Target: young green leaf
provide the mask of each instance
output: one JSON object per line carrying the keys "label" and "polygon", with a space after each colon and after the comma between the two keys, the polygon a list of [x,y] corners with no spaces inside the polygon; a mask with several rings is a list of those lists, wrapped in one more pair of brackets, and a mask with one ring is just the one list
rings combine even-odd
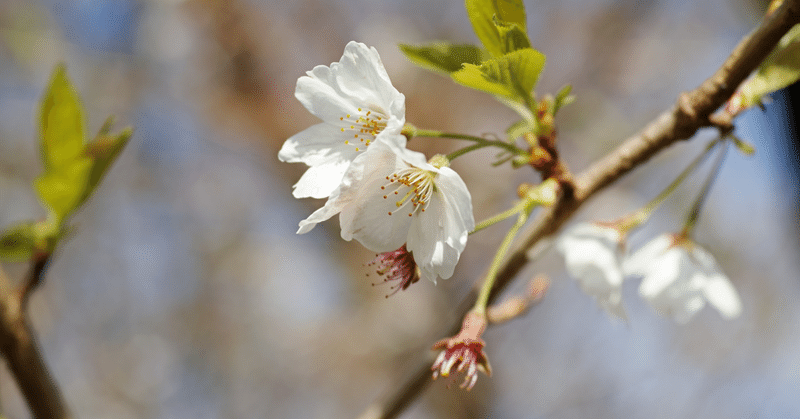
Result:
{"label": "young green leaf", "polygon": [[522,119],[509,126],[506,130],[507,137],[510,142],[520,137],[524,134],[528,132],[534,132],[536,129],[536,127],[531,125],[536,121],[530,121]]}
{"label": "young green leaf", "polygon": [[755,147],[751,144],[747,142],[732,134],[728,134],[728,137],[739,151],[743,154],[747,156],[752,156],[756,151]]}
{"label": "young green leaf", "polygon": [[526,103],[530,100],[530,94],[535,86],[545,62],[544,55],[534,49],[529,48],[520,50],[486,61],[479,66],[465,63],[462,69],[451,74],[452,78],[460,84],[517,102]]}
{"label": "young green leaf", "polygon": [[746,81],[731,99],[735,109],[739,110],[760,104],[763,97],[768,94],[786,87],[800,80],[800,24],[793,27],[780,41],[773,51],[760,66],[756,73]]}
{"label": "young green leaf", "polygon": [[93,163],[86,188],[80,203],[83,203],[97,187],[107,171],[128,142],[132,134],[132,129],[128,128],[124,130],[116,136],[108,135],[109,128],[104,125],[104,129],[102,129],[96,140],[86,146],[85,154],[93,160]]}
{"label": "young green leaf", "polygon": [[501,38],[498,27],[495,23],[495,19],[510,24],[516,24],[518,28],[522,33],[526,33],[526,18],[523,0],[465,0],[465,7],[476,34],[483,44],[486,49],[494,56],[500,56],[508,52],[505,48],[505,40]]}
{"label": "young green leaf", "polygon": [[563,107],[571,103],[575,100],[575,96],[570,95],[572,89],[571,85],[566,85],[560,89],[553,101],[553,107],[552,114],[555,116],[558,111]]}
{"label": "young green leaf", "polygon": [[28,260],[32,257],[36,239],[36,233],[33,222],[25,222],[11,227],[0,235],[0,259],[12,262],[19,262]]}
{"label": "young green leaf", "polygon": [[503,54],[506,54],[520,49],[531,48],[531,44],[526,32],[518,24],[505,22],[500,20],[495,17],[493,20],[499,35],[501,49]]}
{"label": "young green leaf", "polygon": [[64,65],[58,65],[55,70],[42,102],[40,112],[40,146],[43,162],[46,170],[64,165],[79,157],[83,150],[85,138],[83,109],[76,92],[69,80]]}
{"label": "young green leaf", "polygon": [[426,45],[416,46],[401,44],[399,46],[401,50],[411,61],[420,66],[427,69],[448,74],[460,70],[463,63],[475,64],[479,64],[489,57],[486,51],[476,46],[470,45],[455,45],[444,42],[436,42]]}
{"label": "young green leaf", "polygon": [[42,156],[45,168],[44,172],[33,184],[41,200],[50,211],[53,222],[59,225],[85,202],[96,188],[107,170],[121,151],[131,136],[131,130],[125,130],[116,136],[108,134],[113,121],[110,117],[102,127],[95,141],[86,145],[83,121],[83,110],[78,97],[67,76],[64,66],[58,65],[42,102],[40,126]]}
{"label": "young green leaf", "polygon": [[90,158],[82,157],[71,161],[67,164],[47,171],[34,181],[34,187],[43,203],[48,207],[59,222],[65,219],[81,205],[84,200],[87,184],[93,163]]}

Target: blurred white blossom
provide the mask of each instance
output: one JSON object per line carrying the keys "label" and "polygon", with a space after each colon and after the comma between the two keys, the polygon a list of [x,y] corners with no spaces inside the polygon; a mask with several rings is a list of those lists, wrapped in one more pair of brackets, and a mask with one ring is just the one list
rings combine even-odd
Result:
{"label": "blurred white blossom", "polygon": [[612,224],[605,225],[596,223],[579,223],[566,230],[556,241],[556,247],[564,257],[566,268],[570,275],[577,279],[583,291],[595,298],[600,306],[609,313],[622,319],[626,319],[626,314],[622,302],[621,288],[624,277],[622,270],[622,262],[625,252],[624,234]]}
{"label": "blurred white blossom", "polygon": [[727,277],[721,270],[711,254],[688,238],[673,234],[665,234],[656,238],[631,255],[623,264],[625,274],[644,277],[638,293],[660,313],[670,317],[680,323],[685,323],[708,302],[727,318],[739,317],[742,309],[739,295]]}
{"label": "blurred white blossom", "polygon": [[393,87],[376,50],[351,40],[347,45],[340,61],[327,66],[319,65],[297,80],[295,96],[311,113],[324,121],[312,126],[287,139],[279,152],[279,160],[286,162],[302,162],[310,166],[294,187],[293,195],[297,198],[326,198],[338,187],[351,162],[371,144],[378,141],[390,141],[401,147],[405,146],[406,138],[400,134],[405,122],[405,97]]}
{"label": "blurred white blossom", "polygon": [[390,252],[405,246],[411,253],[423,277],[435,281],[437,277],[449,278],[466,244],[469,231],[475,228],[470,194],[460,176],[448,167],[449,162],[442,156],[436,156],[428,163],[423,154],[399,147],[388,141],[376,143],[355,159],[345,174],[340,187],[335,190],[325,205],[300,222],[299,234],[310,231],[316,224],[340,213],[341,235],[346,240],[355,239],[374,252]]}

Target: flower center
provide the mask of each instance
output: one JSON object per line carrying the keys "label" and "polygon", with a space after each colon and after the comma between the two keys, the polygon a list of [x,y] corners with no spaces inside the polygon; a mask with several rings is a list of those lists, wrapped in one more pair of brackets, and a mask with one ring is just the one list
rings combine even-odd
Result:
{"label": "flower center", "polygon": [[[377,265],[375,273],[382,277],[384,283],[397,282],[390,287],[393,291],[385,297],[387,298],[401,290],[405,290],[412,284],[417,282],[420,278],[418,273],[416,264],[411,253],[407,251],[405,244],[397,250],[378,254],[374,260],[366,265],[370,267]],[[372,283],[373,286],[378,284]]]}
{"label": "flower center", "polygon": [[[395,203],[397,211],[411,204],[408,215],[410,217],[420,212],[424,212],[428,204],[435,189],[435,185],[434,180],[436,173],[412,166],[385,177],[389,182],[380,187],[387,193],[382,198],[387,199],[392,195],[399,198]],[[393,215],[396,211],[389,211],[388,214]]]}
{"label": "flower center", "polygon": [[341,132],[352,132],[352,138],[345,140],[345,144],[355,146],[355,151],[360,151],[361,146],[367,147],[385,127],[389,118],[381,111],[377,110],[358,108],[356,114],[348,114],[340,118],[344,126],[341,127]]}

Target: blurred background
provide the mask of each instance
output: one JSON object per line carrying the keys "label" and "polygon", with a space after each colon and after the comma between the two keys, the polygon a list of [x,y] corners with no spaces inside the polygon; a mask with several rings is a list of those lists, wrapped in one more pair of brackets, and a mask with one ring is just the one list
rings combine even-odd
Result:
{"label": "blurred background", "polygon": [[[296,79],[316,65],[338,61],[346,43],[354,39],[376,47],[395,86],[406,96],[407,120],[419,127],[477,134],[501,134],[515,116],[489,97],[412,66],[395,45],[440,40],[477,44],[461,1],[111,0],[107,1],[7,0],[0,1],[0,227],[45,215],[30,188],[39,171],[35,124],[39,100],[55,63],[64,62],[87,108],[89,132],[95,132],[110,113],[116,116],[117,127],[134,126],[134,137],[92,200],[74,217],[75,233],[58,251],[44,284],[31,301],[32,319],[47,361],[77,418],[354,418],[377,398],[399,385],[454,319],[455,307],[487,265],[508,224],[473,235],[453,278],[435,285],[421,282],[387,299],[388,286],[372,286],[364,265],[375,256],[356,244],[341,241],[335,218],[303,236],[295,235],[297,223],[325,201],[292,199],[291,188],[306,166],[277,162],[277,151],[287,137],[317,122],[293,97]],[[547,274],[554,281],[543,302],[526,316],[490,330],[485,337],[494,377],[481,376],[471,393],[438,379],[403,418],[787,418],[800,416],[800,308],[797,149],[792,141],[792,103],[778,94],[765,111],[751,110],[737,120],[737,132],[759,150],[753,158],[730,152],[695,235],[714,255],[741,294],[745,310],[739,320],[725,321],[709,307],[684,326],[659,317],[637,297],[638,279],[625,284],[624,297],[630,320],[627,324],[609,318],[564,272],[562,258],[551,250],[524,272],[511,294],[536,274]],[[765,4],[748,0],[677,1],[548,0],[526,2],[531,40],[549,59],[537,89],[541,95],[571,83],[578,100],[559,114],[560,149],[574,171],[581,171],[712,73],[760,17]],[[575,220],[610,220],[644,204],[668,183],[715,134],[709,130],[668,150],[589,203]],[[471,190],[476,221],[508,208],[521,181],[538,181],[532,170],[489,167],[494,151],[479,151],[453,162]],[[677,231],[705,175],[702,171],[685,184],[629,243],[634,249],[660,233]],[[0,371],[0,409],[7,419],[30,416],[8,371]],[[456,149],[452,140],[413,140],[410,147],[431,155]],[[11,278],[24,276],[26,265],[5,264]]]}

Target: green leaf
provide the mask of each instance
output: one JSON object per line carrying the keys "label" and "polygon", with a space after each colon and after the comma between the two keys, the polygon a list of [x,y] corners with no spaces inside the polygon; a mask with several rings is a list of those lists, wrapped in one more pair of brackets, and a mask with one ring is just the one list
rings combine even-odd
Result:
{"label": "green leaf", "polygon": [[44,166],[46,170],[68,164],[82,154],[85,138],[83,109],[76,92],[68,78],[64,65],[57,65],[41,104],[40,115],[40,147]]}
{"label": "green leaf", "polygon": [[72,160],[68,165],[63,165],[56,169],[47,171],[34,181],[34,186],[40,198],[56,217],[59,221],[65,219],[84,202],[88,179],[93,165],[92,159],[84,157]]}
{"label": "green leaf", "polygon": [[14,226],[8,229],[0,235],[0,259],[13,262],[19,262],[31,259],[35,247],[36,237],[35,224],[32,222],[25,222]]}
{"label": "green leaf", "polygon": [[42,102],[41,117],[41,150],[45,169],[43,174],[33,184],[42,202],[51,211],[51,216],[60,231],[60,224],[84,203],[99,184],[110,166],[130,139],[132,132],[129,128],[116,135],[109,134],[113,122],[112,118],[107,119],[94,142],[86,145],[84,129],[83,112],[78,96],[68,79],[64,65],[58,65],[55,70],[50,84]]}
{"label": "green leaf", "polygon": [[465,7],[476,34],[483,44],[486,49],[494,56],[500,56],[507,52],[504,47],[505,41],[501,36],[494,19],[511,24],[516,24],[518,28],[522,33],[526,33],[526,18],[523,0],[465,0]]}
{"label": "green leaf", "polygon": [[786,87],[800,80],[800,25],[795,25],[780,41],[771,54],[767,57],[753,77],[747,80],[736,95],[744,108],[760,104],[763,97],[768,94]]}
{"label": "green leaf", "polygon": [[501,50],[503,54],[509,53],[520,49],[531,48],[531,44],[525,31],[519,25],[499,20],[495,17],[493,20],[499,35]]}
{"label": "green leaf", "polygon": [[528,132],[533,132],[536,128],[531,126],[531,122],[526,120],[522,119],[513,124],[506,129],[507,138],[512,141],[520,137],[524,134]]}
{"label": "green leaf", "polygon": [[575,100],[575,96],[570,95],[572,87],[571,85],[566,85],[560,89],[553,101],[553,107],[552,114],[555,116],[558,111],[563,107],[571,103]]}
{"label": "green leaf", "polygon": [[465,63],[462,69],[451,74],[452,78],[460,84],[517,102],[527,103],[530,99],[530,94],[535,86],[545,62],[544,55],[533,49],[529,48],[520,50],[486,61],[479,66]]}
{"label": "green leaf", "polygon": [[747,142],[732,134],[728,134],[728,138],[732,140],[733,143],[739,151],[743,154],[747,156],[752,156],[756,151],[755,147],[751,144]]}
{"label": "green leaf", "polygon": [[427,69],[448,74],[460,70],[463,63],[475,64],[479,64],[489,57],[485,50],[473,45],[455,45],[444,42],[437,42],[426,45],[416,46],[401,44],[399,46],[401,50],[411,61],[420,66]]}
{"label": "green leaf", "polygon": [[121,152],[129,140],[132,135],[132,129],[128,128],[122,131],[119,135],[113,136],[107,134],[111,125],[107,122],[101,130],[96,140],[85,147],[85,155],[91,158],[93,162],[87,185],[80,203],[82,204],[93,192],[97,187],[105,174]]}

